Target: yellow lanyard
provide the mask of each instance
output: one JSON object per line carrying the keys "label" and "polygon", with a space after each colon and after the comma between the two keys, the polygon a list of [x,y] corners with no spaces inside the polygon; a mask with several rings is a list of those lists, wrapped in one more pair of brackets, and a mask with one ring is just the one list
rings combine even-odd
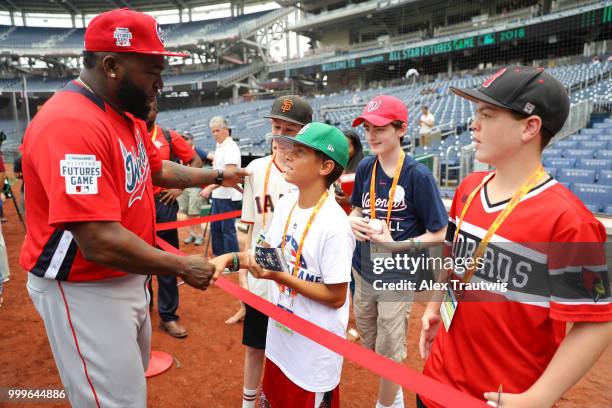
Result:
{"label": "yellow lanyard", "polygon": [[[390,218],[394,201],[395,192],[405,157],[405,152],[401,149],[400,157],[396,166],[394,176],[389,194],[389,199],[387,207],[386,224],[389,225]],[[376,183],[375,181],[378,158],[377,158],[374,164],[371,177],[370,188],[370,219],[376,219],[376,210],[375,206],[376,198],[376,194],[375,189]]]}
{"label": "yellow lanyard", "polygon": [[[306,225],[301,237],[296,254],[294,267],[292,273],[293,276],[297,276],[299,271],[301,255],[303,247],[306,237],[313,222],[321,207],[327,198],[329,193],[326,190],[317,203],[312,212]],[[284,255],[284,251],[286,243],[286,238],[291,219],[292,214],[297,204],[297,200],[291,209],[284,228],[281,247]],[[286,288],[282,285],[279,285],[280,291],[284,292]],[[290,291],[292,296],[296,296],[298,294],[294,291]]]}
{"label": "yellow lanyard", "polygon": [[[512,197],[502,212],[498,215],[489,228],[476,250],[472,258],[474,260],[481,258],[492,237],[499,228],[519,203],[522,198],[529,192],[542,177],[546,174],[544,168],[540,165],[529,177],[525,182]],[[476,189],[471,192],[461,212],[460,218],[455,231],[453,242],[457,243],[459,232],[466,214],[473,200],[483,186],[496,174],[492,173],[485,177]],[[466,271],[464,282],[469,282],[476,270],[475,266]]]}
{"label": "yellow lanyard", "polygon": [[152,141],[154,144],[156,140],[157,130],[157,125],[154,125],[154,129],[152,135]]}
{"label": "yellow lanyard", "polygon": [[262,208],[263,224],[262,226],[265,230],[266,222],[266,199],[268,188],[269,179],[271,171],[271,169],[275,159],[275,153],[272,157],[272,158],[267,167],[265,175],[263,191],[262,204]]}

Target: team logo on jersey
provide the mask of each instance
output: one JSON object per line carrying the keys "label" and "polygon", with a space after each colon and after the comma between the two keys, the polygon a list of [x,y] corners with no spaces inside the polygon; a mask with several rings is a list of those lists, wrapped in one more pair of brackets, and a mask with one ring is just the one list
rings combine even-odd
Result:
{"label": "team logo on jersey", "polygon": [[287,112],[291,110],[293,105],[293,101],[290,99],[284,99],[281,106],[281,111],[283,112]]}
{"label": "team logo on jersey", "polygon": [[377,111],[375,110],[379,109],[382,103],[382,101],[380,100],[373,100],[368,104],[367,109],[367,111],[370,112]]}
{"label": "team logo on jersey", "polygon": [[137,144],[136,149],[132,146],[129,151],[119,138],[119,143],[123,158],[125,174],[125,190],[130,196],[128,206],[129,208],[136,201],[141,199],[144,193],[146,185],[146,180],[149,170],[149,165],[148,158],[145,146],[138,129],[136,135]]}
{"label": "team logo on jersey", "polygon": [[156,22],[156,30],[158,38],[162,45],[164,45],[164,33],[160,26],[158,22]]}
{"label": "team logo on jersey", "polygon": [[60,161],[60,175],[65,178],[66,193],[72,195],[90,194],[98,194],[98,179],[101,175],[102,171],[101,161],[96,160],[96,155],[65,154],[65,159]]}
{"label": "team logo on jersey", "polygon": [[116,41],[116,45],[120,47],[127,47],[131,46],[132,33],[130,32],[129,28],[127,28],[117,27],[114,32],[114,38]]}
{"label": "team logo on jersey", "polygon": [[505,73],[505,72],[507,68],[503,68],[498,71],[486,80],[485,81],[482,85],[483,88],[487,88],[498,78]]}

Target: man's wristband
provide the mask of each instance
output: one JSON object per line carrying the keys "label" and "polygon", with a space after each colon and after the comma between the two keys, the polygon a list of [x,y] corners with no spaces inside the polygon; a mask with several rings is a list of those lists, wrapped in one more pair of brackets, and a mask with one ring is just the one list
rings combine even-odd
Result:
{"label": "man's wristband", "polygon": [[217,169],[217,175],[215,179],[215,184],[221,185],[224,179],[223,169]]}

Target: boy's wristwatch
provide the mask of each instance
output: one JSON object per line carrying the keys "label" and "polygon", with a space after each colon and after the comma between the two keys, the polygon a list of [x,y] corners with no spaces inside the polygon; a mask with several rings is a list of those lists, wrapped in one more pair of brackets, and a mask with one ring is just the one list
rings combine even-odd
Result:
{"label": "boy's wristwatch", "polygon": [[224,179],[223,170],[221,169],[217,169],[217,175],[215,179],[215,184],[217,184],[221,185]]}

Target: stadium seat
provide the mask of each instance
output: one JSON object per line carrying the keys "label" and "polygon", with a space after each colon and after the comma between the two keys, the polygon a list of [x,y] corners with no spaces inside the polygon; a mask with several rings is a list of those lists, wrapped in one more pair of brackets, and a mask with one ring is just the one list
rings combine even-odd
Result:
{"label": "stadium seat", "polygon": [[562,140],[553,144],[554,149],[555,148],[577,148],[580,142],[579,141],[567,140]]}
{"label": "stadium seat", "polygon": [[595,149],[593,150],[606,149],[607,147],[607,142],[605,141],[596,141],[590,140],[592,141],[583,141],[579,142],[579,144],[578,148],[583,149]]}
{"label": "stadium seat", "polygon": [[594,183],[596,174],[595,170],[577,169],[567,169],[563,168],[559,170],[557,178],[559,182],[578,183],[583,183],[587,184]]}
{"label": "stadium seat", "polygon": [[572,149],[566,149],[564,152],[563,157],[570,158],[593,158],[594,156],[594,150]]}
{"label": "stadium seat", "polygon": [[603,159],[612,160],[612,150],[603,149],[601,150],[597,150],[596,153],[596,158],[601,159]]}
{"label": "stadium seat", "polygon": [[572,185],[573,192],[587,205],[595,206],[598,208],[591,210],[596,212],[600,211],[612,201],[612,186],[609,186],[597,184],[589,184],[577,183]]}
{"label": "stadium seat", "polygon": [[584,159],[579,159],[576,168],[588,169],[597,170],[612,170],[612,160],[596,159],[586,159],[582,158]]}
{"label": "stadium seat", "polygon": [[597,182],[599,184],[612,186],[612,171],[608,170],[601,170],[603,171],[599,171]]}
{"label": "stadium seat", "polygon": [[607,215],[612,216],[612,205],[609,205],[605,207],[604,212]]}
{"label": "stadium seat", "polygon": [[563,157],[563,154],[564,150],[560,148],[547,148],[543,151],[542,156],[545,158],[559,158]]}
{"label": "stadium seat", "polygon": [[544,161],[544,166],[546,167],[569,168],[574,168],[576,163],[576,159],[574,158],[545,158]]}

